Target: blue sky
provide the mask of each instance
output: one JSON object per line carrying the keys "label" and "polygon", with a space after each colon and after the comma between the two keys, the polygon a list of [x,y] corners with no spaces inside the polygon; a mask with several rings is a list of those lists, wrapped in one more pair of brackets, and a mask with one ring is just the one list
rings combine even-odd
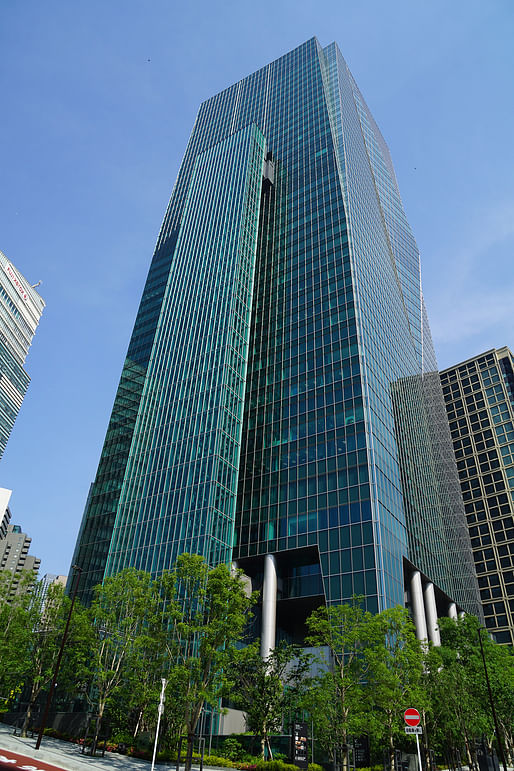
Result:
{"label": "blue sky", "polygon": [[0,149],[0,248],[33,284],[40,279],[47,306],[26,364],[32,381],[0,466],[0,486],[11,488],[13,517],[33,538],[32,552],[42,558],[42,572],[67,573],[90,481],[94,477],[120,372],[159,227],[200,102],[316,34],[323,46],[336,39],[390,147],[405,207],[422,253],[424,289],[440,367],[445,367],[492,347],[513,346],[514,269],[514,4],[509,0],[317,0],[273,0],[182,3],[175,0],[2,0],[0,7],[1,94]]}

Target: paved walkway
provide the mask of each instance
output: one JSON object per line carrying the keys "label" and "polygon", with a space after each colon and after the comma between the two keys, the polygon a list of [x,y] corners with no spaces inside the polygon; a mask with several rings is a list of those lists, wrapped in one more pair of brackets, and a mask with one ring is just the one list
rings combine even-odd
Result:
{"label": "paved walkway", "polygon": [[[150,771],[151,762],[118,754],[106,752],[104,757],[91,757],[87,755],[82,755],[80,745],[47,737],[43,737],[40,749],[35,751],[36,738],[23,738],[12,735],[13,727],[0,723],[0,753],[2,749],[34,759],[36,767],[38,759],[43,763],[52,764],[66,771]],[[165,763],[156,763],[155,768],[161,771],[174,771],[176,767],[174,761]],[[209,766],[209,771],[222,771],[213,769]],[[192,767],[198,770],[198,765]]]}

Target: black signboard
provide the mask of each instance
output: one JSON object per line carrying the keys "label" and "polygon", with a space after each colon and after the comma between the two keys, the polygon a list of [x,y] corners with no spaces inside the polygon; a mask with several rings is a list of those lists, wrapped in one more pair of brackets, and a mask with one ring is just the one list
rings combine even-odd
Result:
{"label": "black signboard", "polygon": [[491,753],[485,743],[484,741],[476,744],[476,752],[478,764],[480,771],[499,771],[499,763],[495,752]]}
{"label": "black signboard", "polygon": [[292,726],[292,748],[291,755],[293,763],[302,769],[308,769],[308,724],[303,722],[294,722]]}
{"label": "black signboard", "polygon": [[354,764],[355,768],[359,768],[370,767],[370,758],[369,737],[365,735],[353,738],[354,760]]}

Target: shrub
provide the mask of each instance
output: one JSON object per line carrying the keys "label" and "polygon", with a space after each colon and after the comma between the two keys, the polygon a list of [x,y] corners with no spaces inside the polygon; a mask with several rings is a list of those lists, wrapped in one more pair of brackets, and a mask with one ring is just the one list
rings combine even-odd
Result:
{"label": "shrub", "polygon": [[152,755],[147,751],[140,749],[136,749],[132,747],[127,750],[127,756],[134,757],[139,759],[150,760]]}
{"label": "shrub", "polygon": [[287,763],[281,760],[274,760],[270,761],[257,761],[256,766],[257,771],[298,771],[298,767],[293,764]]}
{"label": "shrub", "polygon": [[221,753],[225,759],[227,758],[233,761],[241,761],[245,759],[246,753],[241,743],[235,737],[227,737],[220,746]]}
{"label": "shrub", "polygon": [[[309,763],[308,766],[308,771],[324,771],[322,766],[318,764],[314,763]],[[364,769],[359,770],[364,771]]]}
{"label": "shrub", "polygon": [[[210,766],[215,766],[229,768],[233,768],[240,767],[234,761],[229,759],[225,757],[221,757],[212,755],[205,755],[204,758],[204,764]],[[198,758],[199,761],[199,755]]]}
{"label": "shrub", "polygon": [[134,740],[131,734],[125,731],[119,731],[112,735],[109,741],[113,744],[119,745],[120,744],[124,744],[129,746],[133,744]]}
{"label": "shrub", "polygon": [[50,727],[44,729],[44,735],[64,741],[68,741],[71,742],[76,740],[69,734],[65,732],[62,732],[54,728]]}

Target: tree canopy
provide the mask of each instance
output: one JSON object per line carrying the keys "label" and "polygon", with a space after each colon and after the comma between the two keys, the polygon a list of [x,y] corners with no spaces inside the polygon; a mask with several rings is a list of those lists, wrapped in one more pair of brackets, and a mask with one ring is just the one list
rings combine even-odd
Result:
{"label": "tree canopy", "polygon": [[[188,747],[186,767],[190,767],[193,747],[203,709],[219,710],[222,697],[244,712],[248,728],[271,754],[271,735],[288,731],[291,719],[306,719],[313,722],[316,743],[336,765],[349,766],[348,746],[352,738],[367,733],[377,762],[386,747],[394,770],[394,748],[412,746],[403,731],[403,711],[415,705],[422,714],[424,747],[434,749],[443,762],[451,765],[457,750],[472,764],[476,737],[484,737],[491,748],[497,741],[478,637],[481,633],[485,661],[499,725],[500,740],[510,760],[514,760],[514,657],[511,647],[497,645],[473,617],[439,619],[441,647],[421,646],[405,608],[391,608],[374,615],[364,611],[358,597],[350,604],[318,608],[307,620],[307,642],[314,654],[282,641],[262,660],[258,641],[246,640],[255,597],[249,594],[242,574],[222,564],[211,569],[199,555],[180,555],[173,569],[153,578],[147,572],[127,569],[98,585],[90,609],[75,604],[58,680],[58,698],[87,699],[97,735],[108,714],[110,729],[129,743],[155,732],[162,677],[167,680],[161,744],[172,749],[185,734]],[[24,728],[34,719],[51,681],[71,602],[58,585],[47,590],[29,574],[22,576],[18,592],[12,593],[12,573],[0,573],[0,697],[5,709],[17,702],[24,707]]]}

